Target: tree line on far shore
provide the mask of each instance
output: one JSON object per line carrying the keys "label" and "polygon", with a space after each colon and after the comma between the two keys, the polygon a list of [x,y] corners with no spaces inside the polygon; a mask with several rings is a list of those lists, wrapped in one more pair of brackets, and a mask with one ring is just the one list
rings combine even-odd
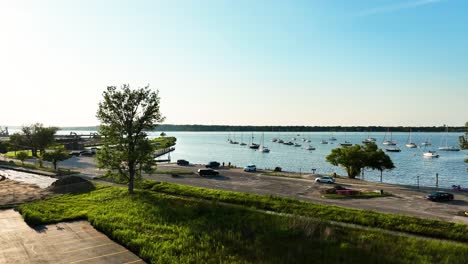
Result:
{"label": "tree line on far shore", "polygon": [[[414,126],[416,127],[398,126],[387,127],[381,126],[247,126],[249,125],[241,126],[217,125],[197,125],[199,124],[187,125],[159,124],[154,131],[179,132],[187,131],[194,132],[250,132],[254,131],[263,132],[385,132],[389,130],[393,132],[410,132],[410,128],[412,132],[446,132],[446,126]],[[61,127],[60,130],[87,131],[91,130],[94,131],[99,129],[99,126],[88,126],[84,127]],[[465,132],[465,127],[461,126],[449,126],[448,128],[449,132]]]}

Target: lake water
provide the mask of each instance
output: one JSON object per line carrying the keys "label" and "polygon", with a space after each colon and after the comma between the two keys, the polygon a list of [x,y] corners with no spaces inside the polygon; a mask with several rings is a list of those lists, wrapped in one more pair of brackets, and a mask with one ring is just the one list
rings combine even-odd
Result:
{"label": "lake water", "polygon": [[[335,172],[341,175],[347,175],[341,168],[333,166],[325,161],[325,156],[329,154],[333,148],[339,147],[339,143],[345,140],[345,133],[335,133],[334,136],[338,139],[332,144],[320,144],[321,139],[329,140],[330,134],[317,132],[301,133],[299,137],[296,133],[264,133],[265,145],[270,148],[271,153],[262,153],[257,150],[250,149],[246,146],[231,144],[227,142],[228,136],[237,140],[249,143],[252,133],[242,133],[231,134],[223,132],[168,132],[167,135],[177,137],[176,150],[171,153],[171,160],[184,159],[194,163],[204,164],[211,160],[228,163],[243,167],[249,164],[254,164],[261,168],[267,168],[271,169],[278,166],[287,171],[310,173],[314,167],[317,173],[329,174]],[[417,185],[417,175],[421,186],[436,186],[436,173],[439,174],[439,187],[450,187],[454,184],[468,187],[468,165],[463,160],[467,157],[464,151],[451,152],[447,151],[438,151],[440,158],[425,158],[421,155],[426,148],[420,147],[413,149],[406,148],[405,144],[408,139],[408,133],[393,133],[393,139],[402,152],[394,153],[386,152],[392,159],[396,167],[393,171],[384,171],[383,181],[389,183]],[[431,141],[432,145],[429,149],[436,150],[441,144],[445,145],[445,133],[412,133],[412,141],[418,144],[427,139]],[[367,137],[367,133],[346,133],[346,140],[352,143],[357,144]],[[279,138],[288,141],[294,137],[302,147],[297,147],[271,142],[271,138]],[[364,171],[364,179],[371,181],[380,181],[380,171]],[[377,143],[380,148],[386,148],[382,143],[386,133],[375,133],[370,136],[377,138]],[[452,133],[448,135],[448,145],[458,146],[458,134]],[[261,133],[254,133],[254,142],[260,143]],[[317,149],[310,151],[305,149],[310,144]],[[311,143],[303,142],[302,138],[310,139]],[[155,133],[150,136],[159,135]]]}
{"label": "lake water", "polygon": [[[320,144],[321,139],[329,140],[330,133],[316,132],[295,133],[291,132],[274,132],[264,133],[265,143],[270,149],[271,153],[261,153],[257,150],[250,149],[246,146],[231,144],[227,142],[228,137],[249,143],[252,133],[204,132],[166,132],[167,136],[175,136],[177,140],[176,150],[171,153],[171,160],[185,159],[193,163],[204,164],[210,161],[215,161],[229,163],[241,167],[254,163],[258,168],[267,168],[271,169],[278,166],[288,171],[311,173],[312,168],[316,168],[316,173],[327,174],[335,172],[341,175],[347,175],[341,168],[333,166],[325,161],[325,156],[329,154],[333,148],[339,147],[339,143],[344,141],[346,135],[346,140],[354,144],[360,144],[363,139],[367,138],[367,133],[333,133],[337,140],[332,144]],[[418,175],[420,186],[436,186],[436,173],[438,173],[439,187],[450,187],[454,184],[468,187],[468,164],[463,161],[467,156],[468,152],[464,151],[438,151],[440,158],[425,158],[421,155],[426,148],[422,147],[411,149],[405,147],[408,137],[408,133],[399,132],[392,135],[401,151],[397,153],[387,153],[392,159],[396,167],[393,171],[385,171],[383,175],[383,182],[401,184],[416,185]],[[427,139],[433,144],[428,149],[436,150],[441,145],[445,145],[445,133],[412,133],[412,141],[419,144]],[[272,142],[271,138],[280,138],[286,141],[290,140],[294,137],[298,139],[294,142],[302,144],[301,148]],[[380,181],[380,171],[366,171],[364,173],[364,180],[375,181]],[[458,146],[458,138],[462,133],[449,133],[447,137],[448,145]],[[386,133],[373,133],[371,136],[377,139],[376,143],[381,148],[386,148],[382,143]],[[262,134],[253,132],[254,142],[259,143]],[[316,150],[311,151],[303,149],[309,145],[316,146]],[[149,137],[157,137],[159,132],[150,133]],[[58,134],[69,134],[71,131],[59,131]],[[96,131],[80,131],[79,134],[84,134]],[[311,143],[303,142],[302,138],[310,139]]]}

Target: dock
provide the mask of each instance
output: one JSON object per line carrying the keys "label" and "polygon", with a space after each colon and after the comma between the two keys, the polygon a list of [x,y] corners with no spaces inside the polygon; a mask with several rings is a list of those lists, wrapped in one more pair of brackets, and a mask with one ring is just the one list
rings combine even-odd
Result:
{"label": "dock", "polygon": [[[160,149],[154,152],[153,155],[154,158],[156,162],[170,162],[171,160],[170,156],[170,152],[174,151],[175,149],[175,147],[170,147],[168,148]],[[157,159],[157,158],[167,154],[169,154],[167,159]]]}

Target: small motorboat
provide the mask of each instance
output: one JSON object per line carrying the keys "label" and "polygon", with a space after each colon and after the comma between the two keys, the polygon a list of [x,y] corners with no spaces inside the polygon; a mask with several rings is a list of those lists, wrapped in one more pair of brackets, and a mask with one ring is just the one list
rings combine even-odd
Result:
{"label": "small motorboat", "polygon": [[354,145],[350,142],[346,141],[342,143],[340,143],[340,146],[349,147],[347,146],[351,146]]}
{"label": "small motorboat", "polygon": [[304,149],[308,150],[315,150],[316,148],[310,145],[306,148]]}

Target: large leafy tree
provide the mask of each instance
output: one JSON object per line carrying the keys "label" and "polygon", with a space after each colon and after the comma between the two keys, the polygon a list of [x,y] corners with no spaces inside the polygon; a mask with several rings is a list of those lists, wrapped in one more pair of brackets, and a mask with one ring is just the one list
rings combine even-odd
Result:
{"label": "large leafy tree", "polygon": [[63,149],[57,149],[51,152],[45,152],[42,156],[43,159],[52,163],[54,167],[54,170],[57,170],[57,166],[58,162],[60,162],[66,160],[70,158],[69,153],[69,152]]}
{"label": "large leafy tree", "polygon": [[[55,127],[44,127],[41,123],[36,123],[29,126],[23,126],[21,130],[23,134],[20,134],[21,139],[15,139],[21,144],[24,149],[30,149],[32,152],[32,156],[38,157],[38,151],[42,156],[45,152],[45,149],[54,142],[55,138],[54,139],[55,134],[59,129]],[[16,134],[15,137],[19,137]]]}
{"label": "large leafy tree", "polygon": [[379,149],[375,143],[372,143],[363,145],[355,145],[348,147],[342,147],[333,149],[331,153],[326,157],[326,161],[330,163],[335,166],[339,166],[343,167],[346,171],[349,178],[354,178],[365,168],[376,169],[382,172],[386,169],[393,169],[394,167],[393,163],[388,155],[386,155],[383,151]]}
{"label": "large leafy tree", "polygon": [[120,178],[128,181],[128,189],[129,193],[133,193],[134,184],[135,180],[141,177],[141,170],[150,171],[153,164],[153,149],[152,145],[144,131],[154,129],[157,124],[162,122],[164,119],[160,112],[160,99],[158,91],[153,91],[148,86],[134,90],[128,85],[124,85],[120,88],[113,86],[108,87],[103,93],[103,100],[99,103],[99,107],[97,113],[97,117],[101,122],[99,129],[100,133],[104,136],[102,149],[97,153],[98,167],[107,169],[111,172],[117,172],[116,176]]}

